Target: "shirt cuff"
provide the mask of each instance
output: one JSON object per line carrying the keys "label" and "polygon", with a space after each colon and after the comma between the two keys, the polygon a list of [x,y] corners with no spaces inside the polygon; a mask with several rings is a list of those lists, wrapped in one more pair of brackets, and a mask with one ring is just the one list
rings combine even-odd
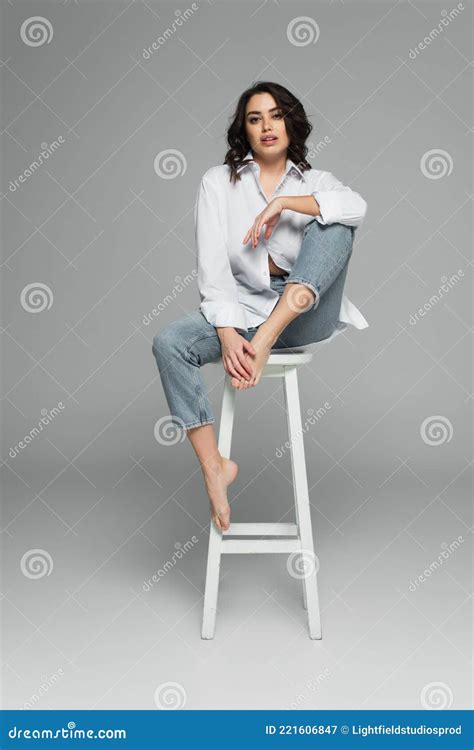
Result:
{"label": "shirt cuff", "polygon": [[200,306],[201,311],[208,322],[215,327],[233,327],[242,329],[246,331],[248,330],[246,317],[244,309],[240,303],[216,302],[202,302]]}
{"label": "shirt cuff", "polygon": [[320,208],[320,214],[315,217],[320,224],[326,225],[341,221],[340,216],[340,203],[335,191],[316,191],[312,193]]}

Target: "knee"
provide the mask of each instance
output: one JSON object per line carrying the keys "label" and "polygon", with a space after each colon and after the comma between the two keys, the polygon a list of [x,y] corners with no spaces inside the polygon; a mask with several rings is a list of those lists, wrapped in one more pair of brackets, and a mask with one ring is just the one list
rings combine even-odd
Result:
{"label": "knee", "polygon": [[161,357],[163,359],[172,355],[176,348],[176,345],[178,338],[174,323],[171,323],[154,336],[153,340],[152,349],[155,358]]}
{"label": "knee", "polygon": [[322,224],[315,219],[308,224],[308,232],[317,235],[324,236],[325,239],[343,246],[346,247],[350,246],[352,248],[355,227],[339,223]]}

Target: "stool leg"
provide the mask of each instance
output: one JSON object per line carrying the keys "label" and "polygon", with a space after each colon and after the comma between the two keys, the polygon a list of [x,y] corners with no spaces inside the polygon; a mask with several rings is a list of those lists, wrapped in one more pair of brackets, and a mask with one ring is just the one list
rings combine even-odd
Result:
{"label": "stool leg", "polygon": [[[286,384],[283,378],[283,390],[284,396],[285,410],[288,415],[289,409],[287,398],[287,393]],[[297,503],[295,501],[295,507],[296,523],[298,527],[298,531],[300,528],[300,524],[299,511]],[[307,611],[307,604],[306,589],[303,584],[303,608]],[[288,432],[289,430],[289,424],[288,426]]]}
{"label": "stool leg", "polygon": [[303,584],[305,592],[305,599],[308,615],[309,634],[311,639],[322,639],[320,616],[316,566],[315,561],[307,479],[303,437],[296,367],[285,367],[284,379],[286,398],[288,430],[289,434],[295,503],[302,551],[309,559],[310,569],[303,579]]}
{"label": "stool leg", "polygon": [[[222,535],[211,520],[210,529],[204,601],[201,639],[214,639],[218,592],[222,545]],[[218,449],[223,457],[230,458],[231,443],[234,415],[236,389],[232,387],[229,375],[226,374],[223,397],[218,442]]]}

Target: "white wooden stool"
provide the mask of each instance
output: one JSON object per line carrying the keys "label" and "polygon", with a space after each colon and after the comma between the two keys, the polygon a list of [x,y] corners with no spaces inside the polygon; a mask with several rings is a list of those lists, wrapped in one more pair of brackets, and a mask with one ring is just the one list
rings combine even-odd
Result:
{"label": "white wooden stool", "polygon": [[[317,582],[317,568],[314,550],[301,418],[297,373],[297,367],[311,361],[313,353],[307,346],[293,349],[272,350],[261,377],[278,377],[283,378],[294,492],[296,523],[231,523],[229,529],[221,533],[211,521],[206,576],[202,627],[202,639],[214,638],[221,558],[222,554],[279,553],[300,556],[307,566],[302,574],[304,606],[307,610],[310,639],[322,639]],[[218,449],[223,457],[230,458],[236,390],[231,384],[231,377],[226,373],[219,432]],[[310,345],[313,349],[332,339],[340,331],[336,331],[329,339]]]}

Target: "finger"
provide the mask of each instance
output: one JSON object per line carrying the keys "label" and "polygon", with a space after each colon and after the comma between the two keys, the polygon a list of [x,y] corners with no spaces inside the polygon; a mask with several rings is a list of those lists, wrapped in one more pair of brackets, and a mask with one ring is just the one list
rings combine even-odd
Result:
{"label": "finger", "polygon": [[243,240],[243,243],[241,244],[246,244],[249,242],[251,235],[251,229],[249,229],[246,234]]}
{"label": "finger", "polygon": [[231,354],[232,362],[231,366],[232,368],[232,375],[240,380],[244,375],[246,378],[246,373],[242,369],[239,361],[235,352]]}
{"label": "finger", "polygon": [[257,246],[260,240],[260,226],[258,223],[255,229],[255,246]]}
{"label": "finger", "polygon": [[229,356],[228,355],[227,365],[227,369],[226,371],[230,376],[239,378],[239,375],[235,370],[231,360]]}
{"label": "finger", "polygon": [[248,380],[251,374],[252,373],[247,373],[246,369],[244,368],[243,363],[239,355],[239,353],[235,353],[235,359],[233,360],[233,364],[234,368],[239,374],[239,376],[244,378]]}
{"label": "finger", "polygon": [[264,236],[265,240],[267,240],[269,239],[271,235],[273,230],[273,226],[268,224],[267,224]]}
{"label": "finger", "polygon": [[239,352],[238,355],[240,363],[245,370],[245,375],[244,375],[247,380],[251,378],[253,375],[253,369],[251,365],[247,360],[243,352]]}
{"label": "finger", "polygon": [[244,339],[243,344],[243,348],[250,353],[254,355],[256,354],[255,349],[251,343],[251,342],[248,341]]}
{"label": "finger", "polygon": [[255,228],[256,230],[255,223],[252,227],[251,233],[251,237],[252,245],[255,249],[256,246],[255,235]]}

